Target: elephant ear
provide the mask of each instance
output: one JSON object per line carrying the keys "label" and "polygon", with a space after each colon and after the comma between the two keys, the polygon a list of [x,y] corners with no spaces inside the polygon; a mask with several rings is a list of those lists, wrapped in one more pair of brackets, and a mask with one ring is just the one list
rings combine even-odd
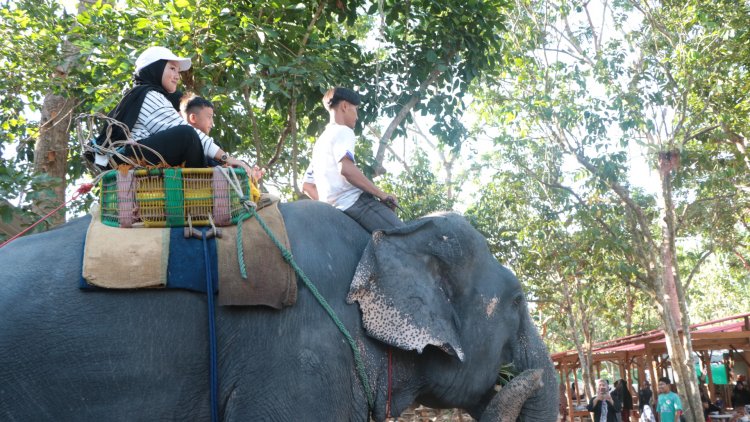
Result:
{"label": "elephant ear", "polygon": [[356,270],[347,299],[348,304],[358,302],[362,311],[363,325],[370,336],[395,347],[422,352],[427,345],[433,345],[463,361],[464,355],[457,332],[459,322],[451,302],[452,292],[449,269],[463,259],[464,254],[458,237],[449,231],[441,230],[434,218],[414,222],[407,226],[381,232],[375,232],[365,250]]}

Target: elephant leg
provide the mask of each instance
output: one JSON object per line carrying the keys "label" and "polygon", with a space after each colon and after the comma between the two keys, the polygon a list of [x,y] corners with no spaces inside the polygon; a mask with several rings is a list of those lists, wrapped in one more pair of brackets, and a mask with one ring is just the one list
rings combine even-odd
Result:
{"label": "elephant leg", "polygon": [[543,373],[543,369],[535,369],[531,370],[527,370],[512,379],[510,383],[505,386],[493,397],[480,418],[480,422],[512,422],[516,421],[521,411],[524,402],[543,386],[542,377]]}

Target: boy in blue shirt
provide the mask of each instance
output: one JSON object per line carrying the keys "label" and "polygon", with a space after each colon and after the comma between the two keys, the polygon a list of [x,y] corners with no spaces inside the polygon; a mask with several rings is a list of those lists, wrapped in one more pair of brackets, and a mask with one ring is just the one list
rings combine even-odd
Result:
{"label": "boy in blue shirt", "polygon": [[682,411],[682,407],[680,397],[675,393],[671,391],[671,383],[670,379],[666,377],[661,377],[658,384],[660,394],[658,397],[657,412],[659,413],[661,422],[679,422]]}

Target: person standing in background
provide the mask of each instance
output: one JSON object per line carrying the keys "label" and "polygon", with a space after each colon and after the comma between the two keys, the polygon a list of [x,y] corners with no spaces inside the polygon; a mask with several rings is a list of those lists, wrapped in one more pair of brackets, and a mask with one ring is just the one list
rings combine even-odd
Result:
{"label": "person standing in background", "polygon": [[666,377],[659,378],[659,392],[657,408],[657,412],[660,417],[660,422],[679,422],[683,410],[680,398],[677,394],[671,391],[671,383],[670,379]]}
{"label": "person standing in background", "polygon": [[652,403],[653,393],[650,387],[650,383],[648,381],[644,381],[643,386],[638,393],[638,399],[639,413],[642,414],[643,412],[644,406],[649,405],[647,406],[652,407]]}
{"label": "person standing in background", "polygon": [[620,379],[615,382],[615,389],[617,393],[617,396],[620,401],[621,405],[621,418],[622,422],[629,422],[633,407],[632,395],[627,385],[627,383],[624,379]]}
{"label": "person standing in background", "polygon": [[593,422],[617,422],[617,415],[621,410],[619,401],[616,400],[610,395],[608,382],[602,378],[597,381],[597,393],[591,400],[587,408],[588,411],[594,413],[594,417]]}

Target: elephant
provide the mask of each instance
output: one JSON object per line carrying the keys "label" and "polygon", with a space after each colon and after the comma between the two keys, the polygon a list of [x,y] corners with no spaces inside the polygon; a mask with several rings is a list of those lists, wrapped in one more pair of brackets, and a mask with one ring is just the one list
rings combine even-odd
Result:
{"label": "elephant", "polygon": [[[493,257],[485,240],[463,217],[452,213],[437,213],[417,219],[400,228],[369,233],[342,212],[322,202],[302,200],[280,204],[295,262],[317,289],[350,334],[360,354],[372,399],[370,404],[350,345],[307,287],[300,283],[297,304],[287,308],[216,306],[215,311],[218,380],[216,405],[219,420],[230,421],[381,421],[401,413],[415,401],[433,408],[463,408],[478,420],[554,421],[557,417],[558,388],[549,354],[530,318],[522,288],[516,277]],[[190,291],[153,289],[84,292],[77,287],[81,276],[82,244],[91,217],[87,215],[43,233],[20,238],[0,250],[0,313],[0,419],[5,421],[210,420],[211,416],[207,295]],[[499,368],[511,363],[525,381],[499,388],[496,384]]]}

